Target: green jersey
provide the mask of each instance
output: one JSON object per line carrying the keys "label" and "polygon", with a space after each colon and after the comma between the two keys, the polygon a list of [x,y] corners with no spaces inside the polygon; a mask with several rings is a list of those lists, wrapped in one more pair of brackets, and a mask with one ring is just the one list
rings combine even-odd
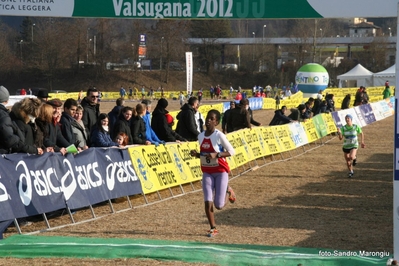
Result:
{"label": "green jersey", "polygon": [[352,126],[345,125],[340,129],[341,131],[341,133],[344,138],[343,148],[345,149],[349,149],[358,148],[358,134],[362,133],[362,129],[358,126],[354,124],[352,124]]}

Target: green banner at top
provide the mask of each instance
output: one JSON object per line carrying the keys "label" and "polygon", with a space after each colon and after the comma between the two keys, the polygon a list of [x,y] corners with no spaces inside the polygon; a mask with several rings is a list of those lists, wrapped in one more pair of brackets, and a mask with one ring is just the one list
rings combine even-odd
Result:
{"label": "green banner at top", "polygon": [[60,17],[74,17],[152,19],[250,19],[273,18],[340,18],[363,17],[396,17],[398,0],[0,0],[0,15],[17,16]]}

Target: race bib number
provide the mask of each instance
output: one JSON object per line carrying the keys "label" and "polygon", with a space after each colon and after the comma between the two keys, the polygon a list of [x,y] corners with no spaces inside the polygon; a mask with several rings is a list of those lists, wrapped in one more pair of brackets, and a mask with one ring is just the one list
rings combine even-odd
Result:
{"label": "race bib number", "polygon": [[214,167],[219,166],[218,158],[213,158],[207,159],[206,156],[200,156],[200,158],[201,166],[210,167]]}

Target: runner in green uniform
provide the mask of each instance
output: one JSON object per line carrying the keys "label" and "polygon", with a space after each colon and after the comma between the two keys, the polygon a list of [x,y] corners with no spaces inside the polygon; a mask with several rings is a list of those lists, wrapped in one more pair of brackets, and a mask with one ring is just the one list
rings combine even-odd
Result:
{"label": "runner in green uniform", "polygon": [[357,150],[359,145],[358,136],[359,134],[361,137],[361,147],[365,149],[364,136],[361,128],[357,125],[352,123],[353,117],[348,113],[345,117],[346,124],[338,130],[338,135],[340,140],[344,139],[343,146],[343,150],[349,173],[348,177],[350,178],[354,176],[353,167],[357,164],[356,158]]}

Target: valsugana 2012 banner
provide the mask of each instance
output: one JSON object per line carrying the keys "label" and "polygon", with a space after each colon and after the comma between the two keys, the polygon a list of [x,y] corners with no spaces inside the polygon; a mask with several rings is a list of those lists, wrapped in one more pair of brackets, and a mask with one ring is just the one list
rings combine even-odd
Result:
{"label": "valsugana 2012 banner", "polygon": [[[0,0],[0,15],[13,16],[62,17],[94,17],[111,18],[160,19],[164,18],[175,19],[241,19],[248,18],[252,19],[269,18],[332,18],[355,17],[397,17],[397,0],[342,0],[285,0],[281,1],[269,0]],[[383,9],[381,5],[383,1]]]}

